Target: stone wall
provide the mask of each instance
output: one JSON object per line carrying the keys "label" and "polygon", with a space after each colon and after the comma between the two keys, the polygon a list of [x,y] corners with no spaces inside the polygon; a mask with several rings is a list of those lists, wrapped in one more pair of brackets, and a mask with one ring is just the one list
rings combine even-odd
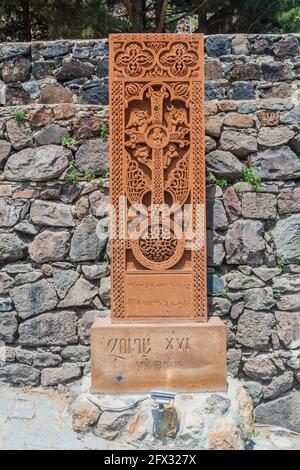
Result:
{"label": "stone wall", "polygon": [[[93,104],[108,104],[108,40],[89,41],[66,41],[4,44],[0,45],[0,104],[9,106],[34,103],[52,104],[66,102]],[[291,97],[300,79],[300,34],[298,35],[247,35],[209,36],[205,38],[206,100],[218,99],[247,100],[272,97],[283,98]]]}
{"label": "stone wall", "polygon": [[[0,110],[0,340],[6,344],[6,359],[0,368],[0,380],[17,385],[67,386],[89,371],[89,328],[96,317],[109,315],[109,257],[107,227],[108,183],[105,176],[108,168],[108,144],[106,138],[108,107],[74,104],[32,104],[17,108],[5,106]],[[300,401],[299,383],[300,379],[300,247],[300,101],[290,87],[288,97],[261,99],[264,82],[258,79],[251,82],[259,99],[247,101],[218,100],[206,102],[207,191],[209,304],[210,314],[220,315],[228,327],[228,352],[229,372],[243,382],[253,399],[258,420],[286,426],[299,431]],[[296,56],[297,36],[275,37],[215,37],[206,39],[206,47],[211,56],[207,62],[215,65],[205,71],[211,80],[216,64],[244,60],[244,68],[261,57],[260,72],[266,63],[264,55],[240,56],[241,51],[265,51],[268,44],[271,61],[289,65],[293,76],[268,88],[272,96],[278,90],[296,83],[297,65],[300,58]],[[222,78],[229,96],[242,79]],[[19,53],[16,45],[3,45],[0,52],[9,61],[12,53]],[[235,54],[212,57],[222,51],[223,43],[228,44]],[[58,48],[70,41],[42,47]],[[85,57],[85,46],[74,46]],[[217,85],[217,81],[207,80],[207,88]],[[88,42],[93,50],[97,44]],[[101,65],[105,56],[99,54]],[[263,179],[254,181],[257,174]]]}

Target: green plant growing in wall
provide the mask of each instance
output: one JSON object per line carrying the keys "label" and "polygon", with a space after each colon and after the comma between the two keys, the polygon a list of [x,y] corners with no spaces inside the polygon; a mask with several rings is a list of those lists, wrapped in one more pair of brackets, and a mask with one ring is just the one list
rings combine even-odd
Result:
{"label": "green plant growing in wall", "polygon": [[76,161],[77,160],[73,159],[69,161],[69,165],[72,167],[75,167],[76,163]]}
{"label": "green plant growing in wall", "polygon": [[101,189],[102,188],[104,183],[108,181],[109,181],[110,177],[110,174],[108,170],[105,174],[99,177],[98,182],[99,189]]}
{"label": "green plant growing in wall", "polygon": [[65,136],[67,137],[63,137],[61,141],[61,145],[65,147],[71,146],[74,145],[75,142],[74,139],[69,136]]}
{"label": "green plant growing in wall", "polygon": [[89,170],[85,172],[85,180],[91,182],[89,181],[93,181],[96,177],[95,173],[91,170]]}
{"label": "green plant growing in wall", "polygon": [[228,184],[227,180],[226,179],[218,178],[212,173],[214,172],[209,171],[207,174],[210,183],[217,185],[223,189],[227,188]]}
{"label": "green plant growing in wall", "polygon": [[109,263],[110,263],[110,258],[108,254],[109,253],[104,253],[104,254],[102,258],[103,261]]}
{"label": "green plant growing in wall", "polygon": [[102,139],[103,140],[107,140],[108,138],[108,128],[106,124],[104,124],[106,123],[102,124],[100,131],[100,136]]}
{"label": "green plant growing in wall", "polygon": [[239,195],[241,193],[241,189],[238,187],[234,187],[234,190],[237,195]]}
{"label": "green plant growing in wall", "polygon": [[285,272],[286,270],[286,263],[283,259],[279,259],[277,262],[277,266],[280,270],[281,269],[282,272]]}
{"label": "green plant growing in wall", "polygon": [[255,187],[255,191],[259,194],[262,190],[260,183],[261,183],[261,177],[253,170],[249,168],[245,167],[244,167],[242,171],[242,181],[250,184]]}
{"label": "green plant growing in wall", "polygon": [[69,181],[74,184],[75,184],[79,181],[79,177],[78,173],[76,169],[75,169],[71,171],[69,175]]}
{"label": "green plant growing in wall", "polygon": [[86,100],[84,98],[80,97],[79,102],[80,105],[85,105],[86,104]]}
{"label": "green plant growing in wall", "polygon": [[19,125],[23,124],[25,122],[26,118],[26,112],[23,110],[19,108],[18,108],[14,111],[13,116],[14,118],[16,123]]}

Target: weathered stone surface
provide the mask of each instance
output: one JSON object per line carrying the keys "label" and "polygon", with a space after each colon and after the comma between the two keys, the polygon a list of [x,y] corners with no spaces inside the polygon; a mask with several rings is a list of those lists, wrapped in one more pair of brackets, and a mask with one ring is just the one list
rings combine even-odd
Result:
{"label": "weathered stone surface", "polygon": [[22,57],[16,58],[8,60],[3,63],[2,70],[2,80],[6,83],[26,82],[30,78],[31,66],[30,62],[27,58]]}
{"label": "weathered stone surface", "polygon": [[276,312],[277,331],[280,341],[283,345],[285,347],[289,349],[296,349],[300,347],[300,320],[298,312]]}
{"label": "weathered stone surface", "polygon": [[268,381],[278,374],[275,366],[269,357],[265,356],[253,356],[249,359],[248,359],[244,365],[244,371],[246,375],[256,380]]}
{"label": "weathered stone surface", "polygon": [[27,386],[34,386],[39,385],[40,381],[40,371],[30,366],[21,364],[10,364],[0,368],[0,380],[7,383],[18,386],[18,385]]}
{"label": "weathered stone surface", "polygon": [[300,307],[300,296],[299,294],[296,294],[292,295],[282,295],[277,303],[277,306],[279,310],[288,311],[297,311]]}
{"label": "weathered stone surface", "polygon": [[258,144],[265,147],[275,147],[287,144],[294,136],[294,132],[286,126],[279,126],[277,127],[263,127],[259,130],[258,137]]}
{"label": "weathered stone surface", "polygon": [[263,388],[261,384],[257,382],[251,381],[246,381],[248,382],[243,382],[243,386],[248,393],[251,397],[254,406],[257,406],[260,402],[262,398],[262,390]]}
{"label": "weathered stone surface", "polygon": [[8,293],[10,289],[14,286],[14,279],[4,272],[0,272],[0,295],[2,295]]}
{"label": "weathered stone surface", "polygon": [[20,219],[26,210],[26,206],[23,204],[15,203],[10,199],[0,198],[0,227],[11,227],[15,225]]}
{"label": "weathered stone surface", "polygon": [[5,141],[6,140],[0,140],[0,170],[2,170],[3,169],[8,158],[10,154],[11,150],[11,145],[10,143]]}
{"label": "weathered stone surface", "polygon": [[48,181],[58,178],[69,165],[69,159],[72,155],[69,150],[59,146],[51,145],[33,149],[26,149],[14,154],[10,156],[5,166],[5,178],[11,181]]}
{"label": "weathered stone surface", "polygon": [[65,55],[69,52],[70,46],[68,41],[58,41],[60,42],[55,42],[48,44],[46,48],[41,51],[42,54],[45,59],[48,59],[63,56]]}
{"label": "weathered stone surface", "polygon": [[8,344],[13,343],[17,332],[18,326],[17,317],[15,312],[0,312],[0,341],[3,341]]}
{"label": "weathered stone surface", "polygon": [[33,363],[34,352],[32,351],[20,348],[19,347],[16,351],[16,358],[17,362],[24,363],[22,364],[32,365]]}
{"label": "weathered stone surface", "polygon": [[80,277],[76,282],[71,288],[63,300],[60,302],[59,307],[62,308],[85,305],[89,304],[93,298],[97,295],[97,291],[98,291],[97,287],[92,284],[86,280]]}
{"label": "weathered stone surface", "polygon": [[286,274],[282,274],[282,275],[278,277],[273,280],[273,287],[274,291],[277,291],[282,293],[293,292],[299,292],[300,290],[300,279],[299,275]]}
{"label": "weathered stone surface", "polygon": [[71,91],[65,88],[60,84],[48,84],[42,88],[42,90],[40,98],[40,103],[45,104],[68,103],[73,103],[73,96]]}
{"label": "weathered stone surface", "polygon": [[226,36],[216,35],[217,36],[212,36],[206,39],[205,44],[205,48],[208,55],[212,57],[218,57],[224,55],[230,54],[231,52],[231,42],[230,38]]}
{"label": "weathered stone surface", "polygon": [[74,312],[70,311],[63,311],[58,313],[51,312],[40,315],[38,317],[28,320],[21,324],[19,328],[20,344],[27,346],[51,346],[60,345],[60,346],[77,343],[76,322],[76,316]]}
{"label": "weathered stone surface", "polygon": [[69,290],[78,278],[79,277],[79,273],[78,272],[71,269],[63,270],[65,269],[54,269],[53,272],[53,276],[54,286],[58,295],[61,300],[65,297]]}
{"label": "weathered stone surface", "polygon": [[245,291],[244,297],[245,307],[256,311],[263,310],[268,310],[275,305],[275,300],[274,300],[272,288],[268,287],[263,288],[256,288],[249,290]]}
{"label": "weathered stone surface", "polygon": [[221,100],[225,98],[225,90],[223,86],[221,86],[217,81],[216,83],[212,82],[206,82],[205,85],[205,99],[206,101],[215,100]]}
{"label": "weathered stone surface", "polygon": [[228,226],[228,222],[226,214],[223,203],[220,199],[216,199],[208,198],[206,205],[207,221],[207,225],[208,229],[219,230],[225,230]]}
{"label": "weathered stone surface", "polygon": [[86,265],[82,265],[82,270],[84,274],[84,275],[87,279],[92,280],[99,279],[105,277],[110,274],[109,273],[110,269],[108,263],[104,262],[100,264]]}
{"label": "weathered stone surface", "polygon": [[278,126],[279,124],[279,113],[270,111],[258,111],[256,114],[258,118],[261,125],[264,126]]}
{"label": "weathered stone surface", "polygon": [[101,316],[105,316],[111,313],[108,311],[101,312],[97,310],[91,310],[86,312],[85,312],[82,317],[79,321],[78,328],[78,332],[81,343],[88,345],[90,344],[90,329],[95,320]]}
{"label": "weathered stone surface", "polygon": [[278,257],[284,260],[289,263],[299,263],[300,253],[299,237],[300,235],[300,214],[294,214],[284,219],[280,219],[277,223],[273,231],[272,231],[277,251]]}
{"label": "weathered stone surface", "polygon": [[[215,149],[216,149],[217,144],[214,138],[213,138],[209,136],[205,136],[205,148],[206,154],[207,154],[211,152]],[[0,164],[1,166],[1,161]]]}
{"label": "weathered stone surface", "polygon": [[290,393],[285,396],[272,401],[268,403],[263,403],[258,406],[255,410],[255,417],[256,421],[260,423],[278,426],[282,427],[283,423],[285,427],[291,430],[298,432],[300,431],[300,396],[299,391],[295,391]]}
{"label": "weathered stone surface", "polygon": [[17,276],[15,278],[15,285],[18,286],[29,283],[31,283],[35,282],[43,277],[43,273],[41,271],[37,270],[35,271],[31,271],[27,273],[23,273],[17,274]]}
{"label": "weathered stone surface", "polygon": [[254,268],[253,271],[259,278],[266,282],[278,275],[281,274],[281,269],[276,267],[277,268],[270,268],[260,267],[258,268]]}
{"label": "weathered stone surface", "polygon": [[0,233],[0,262],[15,261],[20,260],[26,256],[27,246],[17,235],[10,233]]}
{"label": "weathered stone surface", "polygon": [[219,266],[221,265],[223,261],[225,256],[225,252],[223,244],[223,237],[217,234],[210,230],[207,230],[207,247],[208,265],[211,266]]}
{"label": "weathered stone surface", "polygon": [[101,253],[105,247],[108,239],[108,237],[104,240],[100,240],[97,234],[97,220],[93,216],[89,216],[83,220],[79,226],[75,229],[71,244],[71,248],[70,255],[71,260],[75,262],[92,260],[99,259]]}
{"label": "weathered stone surface", "polygon": [[240,65],[236,65],[229,71],[228,75],[233,78],[233,79],[238,81],[253,80],[260,80],[261,74],[260,66],[258,63],[252,62],[248,62]]}
{"label": "weathered stone surface", "polygon": [[245,310],[243,314],[239,317],[238,328],[236,338],[239,343],[247,347],[259,350],[263,349],[267,347],[270,340],[271,331],[275,323],[275,319],[273,314],[269,313],[261,312],[257,311]]}
{"label": "weathered stone surface", "polygon": [[242,213],[243,217],[247,218],[256,219],[262,219],[269,220],[276,219],[277,211],[277,200],[275,195],[267,193],[242,193]]}
{"label": "weathered stone surface", "polygon": [[85,218],[89,213],[89,209],[90,205],[89,200],[87,197],[81,197],[76,203],[75,208],[77,217],[80,219]]}
{"label": "weathered stone surface", "polygon": [[274,399],[278,397],[287,391],[292,387],[293,383],[294,375],[292,371],[286,371],[285,373],[277,377],[275,377],[269,385],[263,387],[263,395],[264,399],[268,399],[269,400]]}
{"label": "weathered stone surface", "polygon": [[44,387],[51,387],[55,386],[59,384],[64,384],[81,377],[81,371],[80,367],[75,364],[65,363],[60,367],[58,368],[43,369],[41,373],[41,385]]}
{"label": "weathered stone surface", "polygon": [[9,120],[6,125],[6,130],[10,141],[14,149],[19,150],[24,149],[33,145],[33,139],[31,129],[27,121],[21,124],[17,124],[14,120]]}
{"label": "weathered stone surface", "polygon": [[227,353],[227,361],[228,373],[235,377],[238,375],[241,362],[242,354],[242,353],[241,349],[229,349]]}
{"label": "weathered stone surface", "polygon": [[254,126],[254,121],[252,117],[243,114],[237,113],[228,113],[225,117],[223,123],[224,125],[229,127],[244,128],[250,128]]}
{"label": "weathered stone surface", "polygon": [[48,145],[54,144],[59,145],[60,145],[64,137],[68,136],[68,130],[64,127],[60,126],[56,124],[49,124],[35,135],[35,140],[39,146]]}
{"label": "weathered stone surface", "polygon": [[217,150],[210,153],[206,156],[207,169],[212,172],[215,176],[224,178],[229,181],[233,181],[241,177],[242,171],[244,166],[232,153],[221,150]]}
{"label": "weathered stone surface", "polygon": [[31,220],[34,224],[47,226],[66,227],[73,227],[75,224],[72,214],[71,210],[71,206],[59,203],[37,200],[33,202],[31,207],[30,216]]}
{"label": "weathered stone surface", "polygon": [[238,157],[243,158],[247,156],[252,153],[257,151],[257,141],[255,136],[253,135],[231,130],[223,130],[220,141],[220,149],[231,152]]}
{"label": "weathered stone surface", "polygon": [[101,279],[99,292],[100,298],[104,305],[109,308],[110,307],[111,299],[110,293],[111,289],[111,282],[110,277],[106,277],[106,278]]}
{"label": "weathered stone surface", "polygon": [[238,219],[241,214],[241,202],[235,190],[231,185],[225,192],[224,195],[223,200],[226,211],[228,217],[230,222],[232,222]]}
{"label": "weathered stone surface", "polygon": [[90,358],[90,348],[86,346],[78,345],[74,345],[76,346],[68,346],[61,351],[61,356],[65,359],[70,361],[71,362],[85,362],[89,360]]}
{"label": "weathered stone surface", "polygon": [[253,100],[257,97],[256,96],[255,90],[253,84],[250,82],[244,82],[240,81],[242,82],[236,82],[232,84],[232,88],[231,89],[228,93],[228,97],[233,100]]}
{"label": "weathered stone surface", "polygon": [[93,139],[85,141],[76,154],[76,165],[79,172],[84,173],[91,170],[97,175],[104,175],[108,168],[108,142],[100,139]]}
{"label": "weathered stone surface", "polygon": [[50,77],[51,76],[54,68],[54,62],[52,61],[37,61],[32,64],[32,72],[34,77],[38,80],[39,80]]}
{"label": "weathered stone surface", "polygon": [[92,426],[96,424],[99,418],[101,413],[97,406],[96,406],[89,400],[87,398],[79,397],[72,405],[72,411],[71,409],[72,417],[72,425],[74,430],[78,432],[83,432],[87,430]]}
{"label": "weathered stone surface", "polygon": [[250,156],[250,162],[253,169],[264,179],[271,180],[282,179],[284,180],[300,178],[300,163],[293,151],[288,146],[283,146],[275,149],[268,149],[262,152],[260,152],[255,156]]}
{"label": "weathered stone surface", "polygon": [[238,272],[231,272],[233,273],[229,273],[226,277],[227,285],[230,289],[239,290],[250,289],[262,287],[264,286],[264,282],[254,276],[245,275],[245,274]]}
{"label": "weathered stone surface", "polygon": [[8,312],[13,310],[13,306],[11,298],[7,295],[6,296],[0,297],[0,312]]}
{"label": "weathered stone surface", "polygon": [[10,293],[11,296],[18,314],[23,319],[28,318],[50,310],[56,307],[58,301],[55,290],[52,284],[45,280],[42,280],[31,284],[19,286],[12,289]]}
{"label": "weathered stone surface", "polygon": [[285,188],[281,190],[278,196],[278,210],[279,214],[287,214],[291,213],[300,212],[300,187],[295,187],[297,188]]}
{"label": "weathered stone surface", "polygon": [[212,59],[210,60],[206,60],[205,63],[205,76],[206,80],[217,80],[222,78],[224,74],[223,71],[221,63],[219,59]]}
{"label": "weathered stone surface", "polygon": [[35,110],[35,109],[29,112],[28,115],[28,119],[32,127],[36,128],[44,126],[53,121],[53,111],[47,107],[42,107],[40,108]]}
{"label": "weathered stone surface", "polygon": [[225,240],[226,258],[228,264],[261,264],[263,259],[263,254],[265,246],[263,238],[263,232],[264,228],[262,223],[258,221],[242,220],[236,220],[230,227],[226,235]]}
{"label": "weathered stone surface", "polygon": [[285,36],[276,43],[273,49],[273,53],[277,56],[280,57],[285,58],[288,56],[294,56],[298,55],[300,51],[299,49],[299,45],[296,37],[294,36]]}
{"label": "weathered stone surface", "polygon": [[236,320],[241,314],[244,310],[244,302],[239,302],[235,304],[234,304],[231,309],[230,316],[232,319]]}
{"label": "weathered stone surface", "polygon": [[7,44],[2,44],[0,47],[0,61],[6,60],[17,57],[21,56],[25,56],[30,54],[30,48],[31,48],[30,44],[26,44],[14,43],[10,44],[6,43]]}
{"label": "weathered stone surface", "polygon": [[289,65],[282,62],[272,62],[270,63],[263,63],[261,67],[262,73],[265,80],[274,82],[278,81],[291,79],[293,75],[292,76],[292,71]]}
{"label": "weathered stone surface", "polygon": [[128,423],[131,417],[133,416],[134,410],[129,408],[123,411],[117,413],[113,411],[103,411],[99,419],[98,424],[94,431],[97,436],[110,441],[114,440],[118,435],[118,434],[122,432],[124,428]]}
{"label": "weathered stone surface", "polygon": [[250,50],[250,45],[246,35],[238,34],[232,40],[232,50],[233,54],[238,55],[248,55]]}
{"label": "weathered stone surface", "polygon": [[221,133],[223,123],[221,118],[217,116],[213,117],[206,118],[205,125],[205,133],[210,136],[215,137],[219,137]]}
{"label": "weathered stone surface", "polygon": [[[228,299],[221,297],[214,297],[209,299],[208,303],[209,311],[209,315],[214,315],[221,316],[228,315],[230,311],[231,307],[231,303]],[[224,289],[224,284],[221,284],[222,288],[223,291]]]}
{"label": "weathered stone surface", "polygon": [[21,233],[34,236],[38,234],[38,231],[33,224],[30,223],[26,220],[19,222],[14,228],[16,231]]}
{"label": "weathered stone surface", "polygon": [[102,191],[94,191],[94,192],[90,194],[89,199],[91,206],[91,211],[94,216],[98,218],[101,218],[106,217],[109,215],[110,205],[110,199],[109,194],[105,194],[104,195]]}
{"label": "weathered stone surface", "polygon": [[83,62],[77,59],[71,58],[65,58],[62,62],[62,66],[55,70],[53,74],[56,79],[63,82],[85,77],[90,78],[94,71],[94,66],[87,62]]}
{"label": "weathered stone surface", "polygon": [[[299,133],[291,140],[290,144],[292,148],[296,153],[300,153],[300,133]],[[1,151],[0,149],[0,153],[1,155]],[[1,156],[0,159],[1,161]]]}
{"label": "weathered stone surface", "polygon": [[59,261],[64,259],[68,251],[68,247],[67,245],[70,238],[69,232],[65,231],[54,231],[46,230],[36,236],[34,240],[29,247],[29,254],[31,259],[37,263],[43,263],[53,261]]}
{"label": "weathered stone surface", "polygon": [[239,450],[238,428],[234,422],[229,419],[225,423],[209,434],[208,438],[208,442],[211,449],[220,450]]}
{"label": "weathered stone surface", "polygon": [[53,367],[58,365],[62,362],[62,358],[58,354],[54,354],[49,352],[39,352],[34,354],[33,361],[33,366],[38,367],[44,368],[47,367]]}

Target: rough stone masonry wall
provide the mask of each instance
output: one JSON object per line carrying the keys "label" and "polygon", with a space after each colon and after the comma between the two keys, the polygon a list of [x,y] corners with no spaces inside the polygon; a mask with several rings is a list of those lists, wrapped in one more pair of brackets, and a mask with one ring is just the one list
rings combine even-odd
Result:
{"label": "rough stone masonry wall", "polygon": [[[297,36],[273,37],[216,36],[206,39],[206,57],[207,97],[218,99],[206,103],[206,145],[208,177],[207,195],[209,287],[209,308],[211,314],[220,315],[228,327],[228,353],[229,371],[240,378],[253,398],[257,419],[300,430],[300,346],[299,342],[300,318],[300,103],[295,91],[300,55]],[[108,169],[108,142],[100,138],[102,125],[107,123],[108,110],[99,95],[96,106],[73,104],[30,104],[22,108],[26,114],[24,124],[15,123],[15,107],[4,106],[0,112],[0,340],[6,344],[6,360],[0,368],[0,380],[13,384],[56,386],[62,387],[78,379],[89,371],[89,328],[96,317],[109,314],[109,260],[107,226],[108,183],[98,180]],[[0,51],[3,71],[14,55],[21,53],[18,45],[2,45]],[[244,167],[250,167],[263,178],[258,189],[241,179]],[[254,88],[254,95],[233,95],[235,88],[249,89]],[[44,47],[64,51],[69,42],[63,41]],[[75,142],[68,147],[61,146],[62,137],[71,136]],[[264,82],[266,63],[273,71],[272,80]],[[260,70],[255,79],[249,75],[251,64]],[[61,75],[73,59],[69,58],[66,65],[57,63]],[[102,41],[87,47],[102,49]],[[19,81],[15,90],[20,90],[25,82]],[[92,171],[98,179],[88,182]],[[81,45],[80,52],[86,58],[85,46]],[[78,181],[69,181],[75,171]],[[240,99],[236,101],[220,99],[224,97]],[[218,94],[218,87],[224,88],[224,93]],[[40,81],[40,88],[50,86]],[[63,81],[66,91],[72,88]],[[223,78],[216,78],[217,69]],[[52,90],[49,97],[58,96]]]}
{"label": "rough stone masonry wall", "polygon": [[[108,40],[89,41],[66,41],[4,44],[0,44],[0,105],[24,105],[32,103],[55,104],[55,103],[108,104]],[[209,36],[205,37],[206,100],[218,99],[247,100],[272,97],[283,98],[291,97],[300,78],[300,61],[299,54],[300,34],[283,36],[275,35],[263,35]]]}

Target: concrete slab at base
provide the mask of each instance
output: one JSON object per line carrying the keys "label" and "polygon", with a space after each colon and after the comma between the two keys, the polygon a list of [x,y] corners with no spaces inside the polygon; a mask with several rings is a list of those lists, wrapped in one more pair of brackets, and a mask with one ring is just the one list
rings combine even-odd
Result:
{"label": "concrete slab at base", "polygon": [[91,328],[92,368],[92,392],[96,393],[141,392],[149,392],[154,389],[180,392],[199,391],[226,391],[227,387],[226,354],[226,328],[219,318],[211,318],[207,323],[137,324],[113,324],[109,318],[98,318]]}

